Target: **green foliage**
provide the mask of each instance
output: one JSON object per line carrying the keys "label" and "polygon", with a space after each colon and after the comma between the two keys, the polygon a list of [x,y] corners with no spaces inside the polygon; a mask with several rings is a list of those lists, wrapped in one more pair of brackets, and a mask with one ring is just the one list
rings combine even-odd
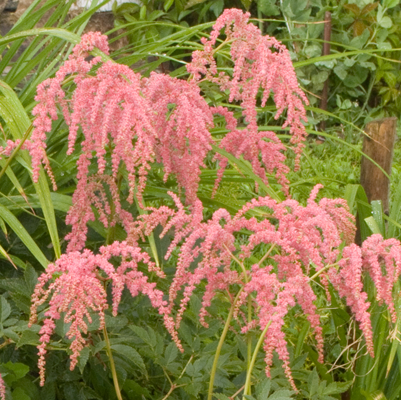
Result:
{"label": "green foliage", "polygon": [[[250,10],[263,32],[284,40],[291,52],[301,84],[308,92],[310,103],[308,130],[313,133],[303,155],[301,170],[290,175],[292,197],[303,202],[316,182],[326,184],[323,194],[329,197],[343,196],[358,218],[363,239],[376,231],[391,237],[400,236],[401,183],[394,187],[390,215],[384,215],[379,204],[368,205],[365,194],[358,183],[363,124],[374,118],[400,112],[400,27],[401,10],[398,0],[371,1],[297,0],[244,0],[238,1],[216,0],[149,0],[141,3],[113,6],[118,37],[128,37],[128,45],[110,56],[146,74],[157,69],[179,76],[186,76],[185,64],[191,52],[199,47],[199,38],[206,34],[223,8],[235,6]],[[69,372],[68,353],[69,342],[64,336],[66,326],[57,325],[57,335],[49,345],[47,384],[41,390],[37,385],[36,348],[39,342],[39,325],[28,328],[30,297],[37,280],[38,272],[62,253],[64,245],[62,238],[67,231],[63,221],[74,191],[77,155],[66,158],[67,128],[62,122],[55,125],[48,139],[48,151],[60,191],[53,193],[43,172],[37,185],[30,180],[30,157],[23,151],[16,152],[10,159],[1,161],[0,200],[0,290],[0,334],[1,340],[0,369],[13,399],[114,399],[115,395],[110,371],[104,367],[108,364],[106,343],[98,331],[99,324],[95,317],[90,327],[90,345],[81,355],[77,370]],[[349,345],[361,336],[341,301],[333,293],[330,311],[321,297],[316,301],[321,310],[326,343],[326,365],[319,364],[313,349],[308,323],[294,311],[286,323],[291,345],[291,365],[299,394],[292,392],[276,358],[269,379],[265,376],[262,351],[258,354],[253,375],[254,389],[247,399],[287,400],[291,398],[321,400],[340,399],[340,394],[348,391],[352,399],[396,399],[400,396],[401,380],[400,373],[401,351],[396,339],[388,340],[389,326],[386,313],[377,305],[373,310],[377,357],[374,361],[364,354],[360,340],[354,347]],[[201,327],[197,318],[201,300],[195,296],[179,331],[186,351],[181,355],[166,333],[147,299],[128,300],[128,295],[121,305],[119,318],[108,317],[106,321],[119,382],[125,399],[136,400],[163,398],[193,400],[203,398],[207,390],[214,356],[227,315],[227,303],[223,297],[211,307],[213,314],[221,318],[210,322],[209,330]],[[71,20],[65,21],[71,3],[49,0],[39,6],[40,0],[36,0],[9,33],[0,39],[1,58],[0,107],[1,126],[7,138],[22,139],[29,131],[32,119],[31,114],[37,84],[54,74],[61,62],[65,60],[91,16],[102,4],[94,5]],[[211,160],[202,174],[199,196],[210,212],[223,206],[234,214],[247,201],[263,193],[279,200],[282,196],[274,182],[268,187],[253,173],[248,162],[214,148],[229,159],[232,169],[226,172],[216,197],[211,199],[211,189],[215,176],[215,166]],[[245,382],[247,363],[247,343],[235,332],[229,331],[218,363],[215,384],[215,399],[242,399],[241,388]],[[167,203],[167,190],[178,191],[173,181],[164,182],[157,165],[149,173],[151,181],[144,194],[148,206]],[[172,275],[175,258],[165,263],[166,242],[156,235],[143,243],[144,249],[150,249],[162,264],[167,275]],[[332,11],[331,56],[321,56],[324,14]],[[279,129],[280,121],[274,121],[274,109],[271,102],[259,112],[262,129]],[[227,97],[205,84],[202,89],[208,102],[218,105],[227,103]],[[90,246],[97,249],[108,233],[94,223],[90,227]],[[327,78],[329,82],[328,111],[319,110],[319,97]],[[260,332],[252,331],[248,333],[252,346],[256,345]],[[226,133],[221,125],[211,133],[219,139]],[[219,51],[219,64],[224,66],[226,48]],[[326,132],[318,132],[317,125],[326,120]],[[326,140],[319,144],[314,140],[319,133]],[[397,164],[392,174],[401,182]],[[18,52],[23,43],[28,44],[22,52]],[[41,20],[43,28],[35,28]],[[260,185],[257,193],[254,181]]]}

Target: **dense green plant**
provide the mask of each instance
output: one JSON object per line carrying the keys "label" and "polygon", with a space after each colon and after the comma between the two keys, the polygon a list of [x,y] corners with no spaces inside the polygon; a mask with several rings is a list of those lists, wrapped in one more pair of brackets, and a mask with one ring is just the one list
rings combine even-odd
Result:
{"label": "dense green plant", "polygon": [[[111,350],[98,330],[99,322],[94,314],[89,329],[90,347],[83,350],[76,371],[69,372],[69,349],[72,342],[64,337],[70,327],[59,320],[56,325],[56,334],[48,347],[47,384],[40,390],[38,386],[35,346],[39,344],[39,325],[27,329],[30,300],[38,275],[49,262],[57,260],[67,244],[61,239],[68,231],[63,220],[72,203],[78,154],[66,157],[68,128],[62,120],[54,124],[47,140],[47,153],[59,188],[57,192],[50,191],[45,175],[41,173],[39,184],[33,184],[30,176],[30,160],[26,150],[16,149],[10,157],[2,160],[0,211],[2,269],[0,283],[3,294],[1,298],[1,334],[3,338],[0,369],[12,398],[51,399],[115,398],[112,376],[105,367]],[[329,117],[326,143],[318,146],[313,144],[305,151],[301,171],[290,175],[290,193],[296,199],[305,202],[314,184],[324,182],[326,197],[345,195],[352,211],[358,208],[365,234],[384,233],[383,217],[376,206],[372,221],[370,208],[357,182],[358,126],[380,112],[370,100],[370,94],[390,86],[391,76],[371,78],[382,69],[397,74],[396,64],[388,60],[396,53],[372,53],[386,56],[386,60],[370,55],[370,49],[376,51],[377,40],[366,39],[367,33],[354,37],[356,21],[362,22],[382,39],[396,48],[395,35],[396,23],[389,27],[387,16],[395,23],[399,7],[395,2],[383,4],[382,24],[377,22],[378,5],[362,18],[343,2],[286,2],[260,1],[242,5],[250,8],[254,16],[284,19],[257,24],[267,32],[284,39],[293,55],[302,86],[317,96],[331,70],[331,96],[328,114],[312,107],[307,130],[316,134],[315,127],[322,117]],[[219,318],[210,322],[208,330],[201,326],[197,317],[201,306],[201,291],[196,291],[192,297],[178,333],[187,352],[180,354],[161,324],[160,317],[144,296],[133,299],[124,291],[118,317],[106,316],[110,346],[123,397],[128,399],[159,398],[186,399],[202,397],[208,390],[210,374],[224,323],[228,315],[227,298],[219,294],[208,311]],[[373,307],[373,329],[383,336],[376,344],[376,363],[367,356],[360,358],[358,345],[348,346],[361,335],[348,311],[334,294],[329,311],[322,291],[315,302],[323,317],[323,331],[326,342],[326,364],[320,364],[313,346],[309,323],[297,307],[289,313],[285,326],[290,355],[290,367],[299,392],[292,392],[278,359],[274,358],[270,381],[266,379],[262,352],[257,353],[252,380],[258,382],[253,393],[256,399],[298,397],[330,400],[349,388],[356,374],[368,376],[358,378],[350,393],[353,398],[377,396],[379,390],[391,399],[398,397],[398,343],[387,340],[388,324],[386,312]],[[40,9],[37,0],[9,34],[0,40],[4,52],[0,67],[4,72],[1,86],[0,109],[6,139],[25,139],[31,134],[32,111],[37,84],[52,76],[77,42],[86,22],[100,5],[95,6],[63,25],[69,6],[50,0]],[[168,60],[172,76],[188,77],[184,66],[193,50],[201,49],[198,38],[207,35],[213,19],[229,4],[219,1],[187,5],[170,2],[148,2],[144,11],[117,11],[122,34],[143,35],[139,46],[131,45],[110,56],[122,64],[132,65],[146,76]],[[224,153],[233,167],[227,170],[214,199],[211,194],[216,174],[214,161],[208,160],[201,175],[198,196],[204,206],[205,218],[222,206],[234,215],[245,203],[263,193],[279,200],[283,198],[274,177],[269,177],[269,187],[259,180],[259,192],[255,191],[255,175],[247,162]],[[216,397],[224,399],[235,394],[245,382],[248,345],[256,346],[261,333],[254,330],[245,339],[236,332],[228,331],[217,366],[214,384]],[[148,184],[142,197],[148,206],[171,205],[167,191],[178,191],[174,178],[163,183],[161,165],[155,164],[149,172]],[[175,273],[174,262],[166,262],[163,258],[173,238],[168,235],[160,239],[160,227],[140,245],[163,265],[167,281],[157,279],[158,289],[168,293],[168,283]],[[322,24],[309,24],[305,22],[321,21],[327,8],[333,12],[334,41],[351,47],[334,47],[334,57],[320,58]],[[90,222],[87,246],[95,251],[109,238],[124,240],[124,231],[119,227],[107,231],[99,222]],[[281,129],[273,119],[275,108],[272,102],[257,110],[259,127],[265,131]],[[215,106],[228,104],[228,96],[204,81],[201,89],[207,102]],[[387,238],[397,234],[399,191],[394,193],[394,207],[389,219]],[[224,121],[216,119],[216,126],[210,131],[217,144],[226,134]],[[45,28],[29,31],[50,8],[53,12]],[[227,68],[228,46],[215,52],[219,65]],[[16,53],[25,37],[35,37],[21,56]],[[365,81],[352,81],[356,65]],[[134,64],[150,55],[156,57],[146,64]],[[344,162],[344,150],[338,147],[343,139],[349,162]],[[136,217],[140,207],[132,206],[131,210]],[[75,89],[67,82],[66,93]],[[310,95],[309,99],[317,105],[316,96]],[[263,253],[254,252],[255,262]],[[366,4],[356,3],[361,12]],[[236,118],[241,111],[233,107]],[[282,141],[287,144],[288,138],[283,134]],[[390,99],[387,106],[395,107]],[[385,43],[382,48],[392,50]],[[193,26],[198,21],[205,24]]]}

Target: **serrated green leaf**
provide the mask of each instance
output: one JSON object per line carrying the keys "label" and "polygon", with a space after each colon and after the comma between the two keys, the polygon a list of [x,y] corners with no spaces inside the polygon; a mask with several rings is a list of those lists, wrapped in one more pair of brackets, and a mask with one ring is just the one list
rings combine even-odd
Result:
{"label": "serrated green leaf", "polygon": [[112,350],[113,350],[122,355],[126,357],[132,362],[139,367],[142,371],[146,371],[146,368],[143,360],[139,353],[133,348],[129,346],[120,344],[115,344],[111,346]]}
{"label": "serrated green leaf", "polygon": [[24,272],[24,278],[26,283],[29,290],[30,291],[26,294],[29,295],[33,292],[38,281],[38,275],[36,271],[31,264],[27,264],[26,268]]}
{"label": "serrated green leaf", "polygon": [[278,6],[276,4],[276,0],[258,0],[258,10],[263,14],[266,16],[275,16],[280,14],[280,10]]}
{"label": "serrated green leaf", "polygon": [[19,387],[18,387],[12,391],[12,400],[31,400],[31,397],[25,392],[23,388]]}
{"label": "serrated green leaf", "polygon": [[6,299],[2,296],[0,296],[0,322],[2,323],[8,318],[11,313],[11,307]]}
{"label": "serrated green leaf", "polygon": [[174,342],[170,342],[168,346],[166,348],[164,356],[166,360],[167,364],[167,365],[171,363],[176,359],[178,355],[178,351],[177,347]]}
{"label": "serrated green leaf", "polygon": [[82,374],[83,374],[84,368],[88,361],[90,353],[90,349],[89,347],[85,347],[81,350],[78,361],[78,366],[81,373]]}
{"label": "serrated green leaf", "polygon": [[147,344],[152,347],[156,347],[156,336],[155,338],[154,333],[152,330],[153,335],[150,335],[147,330],[141,327],[133,325],[129,326],[129,328],[136,333],[135,334]]}
{"label": "serrated green leaf", "polygon": [[9,329],[3,329],[1,332],[1,333],[3,336],[8,338],[15,342],[18,342],[19,338],[19,336],[14,330],[7,328]]}
{"label": "serrated green leaf", "polygon": [[328,395],[341,394],[345,392],[351,387],[352,383],[352,381],[348,381],[350,382],[335,382],[331,383],[327,386],[323,392],[323,394]]}
{"label": "serrated green leaf", "polygon": [[24,331],[23,331],[17,343],[17,348],[21,347],[25,345],[33,345],[35,346],[39,344],[39,335],[29,329],[28,329]]}

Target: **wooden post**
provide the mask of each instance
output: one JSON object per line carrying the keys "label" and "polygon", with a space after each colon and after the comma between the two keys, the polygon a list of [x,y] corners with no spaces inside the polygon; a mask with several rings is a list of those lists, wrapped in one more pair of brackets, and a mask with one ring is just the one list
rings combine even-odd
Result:
{"label": "wooden post", "polygon": [[[392,117],[374,121],[367,124],[365,130],[368,136],[364,136],[363,147],[363,153],[372,159],[390,176],[396,132],[397,118]],[[369,203],[373,200],[381,200],[383,207],[383,211],[388,214],[389,210],[389,190],[390,184],[389,180],[383,172],[367,158],[363,156],[361,167],[361,184],[365,190]]]}
{"label": "wooden post", "polygon": [[[323,56],[331,54],[330,53],[331,27],[331,13],[326,10],[325,17],[324,31],[323,38],[324,42],[322,52]],[[323,90],[321,95],[320,108],[323,110],[327,110],[328,97],[329,83],[329,79],[327,79],[324,84]],[[326,122],[321,120],[319,127],[320,131],[324,131],[326,126]]]}

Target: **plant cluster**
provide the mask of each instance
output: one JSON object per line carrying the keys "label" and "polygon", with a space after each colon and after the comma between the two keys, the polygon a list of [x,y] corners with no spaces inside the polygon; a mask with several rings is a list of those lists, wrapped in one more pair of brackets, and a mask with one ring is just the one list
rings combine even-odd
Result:
{"label": "plant cluster", "polygon": [[[178,331],[185,311],[195,290],[203,288],[203,297],[199,313],[200,323],[207,328],[210,315],[208,310],[217,294],[223,293],[232,304],[212,367],[208,397],[212,398],[215,374],[222,344],[233,319],[242,333],[258,328],[262,333],[254,351],[250,342],[244,394],[251,395],[252,373],[259,347],[263,345],[268,376],[276,350],[293,390],[297,389],[291,370],[284,325],[287,314],[298,304],[312,327],[317,343],[318,361],[323,363],[323,335],[313,284],[319,279],[330,302],[330,284],[346,300],[365,337],[367,350],[373,358],[374,349],[368,297],[363,288],[363,271],[368,272],[376,286],[376,299],[387,305],[394,323],[397,319],[393,298],[393,289],[401,272],[401,244],[395,239],[384,240],[381,235],[373,235],[359,247],[353,243],[355,232],[354,218],[344,200],[316,199],[321,184],[314,188],[305,207],[288,195],[288,168],[285,164],[284,145],[273,131],[258,131],[257,105],[264,106],[271,95],[277,107],[276,119],[285,115],[282,129],[289,128],[296,153],[301,154],[306,134],[305,126],[307,98],[299,87],[288,49],[274,38],[262,35],[259,28],[249,22],[250,14],[231,8],[219,16],[208,39],[202,39],[203,48],[193,53],[192,62],[186,67],[191,76],[187,81],[159,73],[144,77],[125,66],[107,59],[108,49],[107,38],[97,33],[86,34],[54,77],[46,80],[38,86],[32,136],[24,142],[9,142],[4,149],[4,155],[21,145],[32,154],[33,181],[39,180],[40,166],[43,162],[52,182],[56,185],[46,153],[46,135],[61,112],[69,129],[67,154],[73,154],[81,137],[78,161],[77,185],[66,221],[72,228],[66,238],[68,245],[65,253],[40,276],[33,295],[30,325],[38,319],[38,308],[47,303],[38,348],[41,385],[45,382],[45,355],[58,319],[70,325],[66,335],[71,341],[70,369],[76,368],[79,355],[88,343],[88,327],[97,313],[107,343],[105,312],[107,308],[107,285],[111,283],[113,316],[117,314],[124,286],[134,298],[140,293],[147,295],[152,305],[163,317],[165,326],[179,349],[184,351]],[[247,202],[234,216],[222,207],[209,217],[197,195],[202,168],[208,163],[218,161],[215,194],[231,156],[249,161],[254,174],[264,186],[268,184],[266,175],[275,175],[287,198],[282,202],[265,195]],[[151,165],[161,163],[165,181],[173,174],[187,206],[172,192],[175,206],[146,207],[143,197]],[[163,228],[160,238],[170,233],[173,237],[165,256],[165,260],[177,258],[167,300],[151,279],[153,271],[158,277],[160,286],[166,276],[140,243],[151,237],[159,226]],[[124,240],[114,240],[112,234],[98,253],[86,248],[89,221],[99,220],[108,231],[120,226],[124,232]],[[201,84],[208,82],[229,93],[229,101],[241,107],[239,116],[225,106],[212,107],[202,98]],[[215,57],[216,50],[228,45],[232,66],[232,75],[218,68]],[[224,116],[226,134],[218,143],[209,132],[215,125],[215,114]],[[121,398],[118,380],[110,350],[109,356],[117,398]],[[133,201],[137,203],[137,213],[130,212]],[[89,57],[98,48],[104,55]],[[70,93],[64,88],[73,84]]]}

